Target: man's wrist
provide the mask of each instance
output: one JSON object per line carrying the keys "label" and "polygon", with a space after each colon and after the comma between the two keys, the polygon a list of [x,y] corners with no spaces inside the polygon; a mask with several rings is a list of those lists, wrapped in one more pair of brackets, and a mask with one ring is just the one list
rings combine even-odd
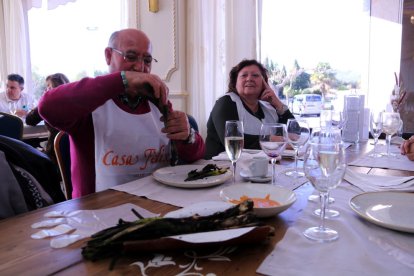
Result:
{"label": "man's wrist", "polygon": [[186,144],[194,144],[195,142],[196,137],[196,133],[195,133],[196,131],[192,128],[190,128],[189,135],[185,141]]}

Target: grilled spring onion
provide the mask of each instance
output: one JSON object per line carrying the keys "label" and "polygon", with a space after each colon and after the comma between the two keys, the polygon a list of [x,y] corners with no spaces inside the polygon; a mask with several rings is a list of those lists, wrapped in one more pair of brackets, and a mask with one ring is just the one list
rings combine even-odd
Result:
{"label": "grilled spring onion", "polygon": [[257,218],[253,213],[253,202],[248,200],[224,211],[215,213],[209,216],[201,216],[195,215],[191,217],[181,218],[164,218],[160,217],[143,219],[132,222],[127,222],[120,220],[119,224],[113,227],[105,229],[93,235],[82,250],[83,257],[90,260],[96,260],[109,257],[118,257],[123,254],[127,243],[132,241],[154,239],[175,235],[212,231],[258,225],[259,223]]}
{"label": "grilled spring onion", "polygon": [[193,170],[189,172],[187,178],[183,181],[191,181],[199,179],[202,179],[210,176],[219,175],[223,174],[227,172],[228,168],[221,168],[214,164],[209,164],[204,167],[203,167],[201,171]]}

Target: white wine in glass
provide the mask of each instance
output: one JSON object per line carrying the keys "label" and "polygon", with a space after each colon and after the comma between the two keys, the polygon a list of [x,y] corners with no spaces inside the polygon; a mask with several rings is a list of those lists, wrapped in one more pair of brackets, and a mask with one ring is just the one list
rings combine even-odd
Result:
{"label": "white wine in glass", "polygon": [[[335,188],[340,184],[346,169],[345,156],[345,152],[342,143],[334,142],[330,143],[310,143],[310,144],[305,155],[304,168],[305,174],[315,188],[320,193],[321,201],[320,223],[319,226],[307,228],[303,233],[308,239],[320,242],[329,242],[338,239],[339,235],[337,231],[325,226],[325,213],[328,202],[329,191]],[[333,162],[333,166],[328,160]]]}
{"label": "white wine in glass", "polygon": [[244,144],[244,136],[243,121],[230,120],[232,121],[226,121],[225,130],[225,146],[226,152],[233,166],[233,183],[235,183],[236,165],[237,160],[240,158]]}

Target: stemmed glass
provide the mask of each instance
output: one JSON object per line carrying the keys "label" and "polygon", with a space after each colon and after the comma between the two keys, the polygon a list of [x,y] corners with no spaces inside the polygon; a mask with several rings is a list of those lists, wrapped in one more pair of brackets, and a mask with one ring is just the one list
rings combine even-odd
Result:
{"label": "stemmed glass", "polygon": [[[333,126],[329,129],[314,129],[311,136],[310,141],[314,143],[329,143],[332,141],[336,143],[341,143],[341,130]],[[330,219],[339,216],[339,211],[329,208],[329,204],[335,203],[335,199],[329,195],[328,191],[328,203],[327,207],[325,211],[325,218]],[[308,198],[309,201],[316,202],[320,202],[321,199],[319,195],[310,195]],[[314,212],[315,215],[320,216],[321,209],[316,209]]]}
{"label": "stemmed glass", "polygon": [[337,127],[341,132],[346,123],[347,122],[346,113],[342,111],[337,111],[333,110],[332,113],[331,118],[332,116],[332,126]]}
{"label": "stemmed glass", "polygon": [[226,122],[225,127],[225,146],[226,152],[233,166],[233,184],[235,184],[236,164],[237,160],[240,158],[244,144],[244,134],[243,121],[231,120]]}
{"label": "stemmed glass", "polygon": [[303,233],[308,239],[314,240],[320,242],[328,242],[336,240],[339,236],[338,232],[325,226],[325,213],[328,202],[329,191],[335,188],[340,184],[346,169],[345,154],[343,144],[332,139],[325,139],[322,141],[311,141],[306,153],[304,163],[304,168],[305,174],[315,188],[319,191],[321,200],[321,208],[320,217],[321,221],[319,226],[306,229]]}
{"label": "stemmed glass", "polygon": [[16,115],[17,107],[17,103],[15,101],[11,101],[9,102],[8,102],[10,114]]}
{"label": "stemmed glass", "polygon": [[264,123],[261,127],[259,141],[260,141],[260,145],[263,151],[271,158],[272,168],[272,185],[275,185],[275,180],[276,174],[275,167],[276,159],[284,150],[286,146],[287,142],[287,132],[286,125],[278,123]]}
{"label": "stemmed glass", "polygon": [[383,127],[383,120],[382,116],[383,112],[381,111],[376,111],[372,110],[370,114],[370,132],[372,136],[374,139],[374,149],[372,153],[368,156],[375,157],[381,157],[382,155],[376,151],[378,141],[378,137],[379,137],[382,131]]}
{"label": "stemmed glass", "polygon": [[304,174],[302,171],[298,171],[297,158],[298,160],[298,152],[301,146],[303,146],[308,140],[310,135],[310,131],[309,126],[307,122],[303,120],[289,119],[287,123],[287,127],[288,141],[294,150],[295,162],[295,167],[293,171],[287,171],[285,174],[290,177],[297,178],[304,176]]}
{"label": "stemmed glass", "polygon": [[386,133],[387,151],[386,155],[389,156],[396,156],[390,152],[391,138],[399,129],[400,127],[400,117],[399,113],[391,112],[384,112],[382,116],[383,120],[383,132]]}

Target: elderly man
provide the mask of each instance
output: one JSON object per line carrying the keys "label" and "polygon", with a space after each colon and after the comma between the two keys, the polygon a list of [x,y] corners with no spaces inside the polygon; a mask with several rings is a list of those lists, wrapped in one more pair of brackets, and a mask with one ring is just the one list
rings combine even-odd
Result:
{"label": "elderly man", "polygon": [[23,92],[24,88],[24,78],[17,74],[10,74],[7,78],[6,91],[1,93],[0,94],[0,112],[10,113],[16,115],[20,117],[25,117],[28,111],[30,110],[32,102],[32,98],[27,94]]}
{"label": "elderly man", "polygon": [[[60,86],[45,93],[39,104],[39,113],[51,125],[70,134],[73,198],[79,197],[139,178],[150,174],[159,167],[167,166],[170,162],[172,146],[176,149],[179,159],[188,162],[192,162],[202,158],[205,150],[204,142],[201,136],[190,128],[186,114],[179,111],[173,111],[172,106],[168,99],[168,88],[159,77],[150,73],[153,59],[151,55],[152,47],[149,39],[142,31],[135,29],[125,29],[112,34],[105,52],[106,61],[109,67],[109,74],[93,78],[85,78],[80,81]],[[168,119],[162,115],[167,113]]]}

